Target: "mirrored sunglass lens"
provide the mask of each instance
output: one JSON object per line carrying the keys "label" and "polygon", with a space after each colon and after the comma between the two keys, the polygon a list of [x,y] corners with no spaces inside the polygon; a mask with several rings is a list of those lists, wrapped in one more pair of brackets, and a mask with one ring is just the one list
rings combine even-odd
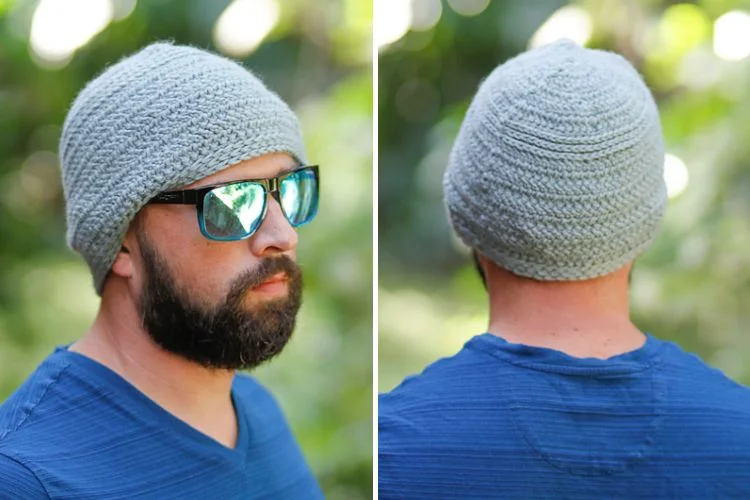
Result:
{"label": "mirrored sunglass lens", "polygon": [[205,230],[212,237],[219,239],[228,239],[241,238],[254,232],[259,225],[265,202],[265,193],[262,185],[254,183],[237,183],[212,189],[204,196],[203,215]]}
{"label": "mirrored sunglass lens", "polygon": [[310,222],[314,217],[317,211],[318,199],[318,192],[317,179],[314,171],[310,169],[303,169],[292,174],[282,180],[280,186],[280,195],[282,208],[291,225],[295,227]]}

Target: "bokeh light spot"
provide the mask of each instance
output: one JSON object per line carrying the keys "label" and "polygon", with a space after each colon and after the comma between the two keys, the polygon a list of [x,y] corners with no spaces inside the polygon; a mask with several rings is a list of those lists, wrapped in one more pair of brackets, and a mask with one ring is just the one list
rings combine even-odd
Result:
{"label": "bokeh light spot", "polygon": [[406,81],[400,86],[395,99],[397,108],[400,114],[406,119],[413,122],[429,122],[436,116],[439,110],[440,102],[440,95],[431,82],[423,79],[414,78]]}
{"label": "bokeh light spot", "polygon": [[412,20],[412,9],[411,2],[407,0],[378,0],[375,4],[375,18],[374,23],[375,41],[379,49],[391,44],[399,40],[407,33],[411,26]]}
{"label": "bokeh light spot", "polygon": [[489,5],[489,0],[448,0],[450,7],[457,13],[464,16],[475,16],[483,12]]}
{"label": "bokeh light spot", "polygon": [[70,60],[75,51],[86,44],[109,24],[113,17],[114,11],[113,5],[111,0],[41,0],[35,9],[32,19],[30,41],[32,52],[37,62],[42,66],[51,69],[64,67]]}
{"label": "bokeh light spot", "polygon": [[255,51],[277,24],[280,14],[280,7],[277,0],[234,0],[221,14],[214,25],[213,36],[214,43],[224,54],[238,58],[246,57]]}
{"label": "bokeh light spot", "polygon": [[530,41],[529,46],[533,48],[549,44],[561,39],[565,38],[569,39],[582,46],[588,42],[591,36],[593,28],[592,20],[590,14],[582,8],[577,6],[567,6],[558,10],[535,32]]}
{"label": "bokeh light spot", "polygon": [[411,28],[416,31],[426,31],[432,29],[438,22],[442,14],[442,4],[440,0],[411,0],[412,16]]}
{"label": "bokeh light spot", "polygon": [[718,18],[714,24],[714,36],[713,43],[714,53],[719,57],[725,60],[733,61],[742,59],[750,55],[750,14],[742,11],[732,11],[726,13]]}
{"label": "bokeh light spot", "polygon": [[685,164],[678,156],[671,154],[666,154],[664,162],[664,179],[667,186],[668,198],[674,198],[681,194],[687,187],[689,180],[689,174]]}

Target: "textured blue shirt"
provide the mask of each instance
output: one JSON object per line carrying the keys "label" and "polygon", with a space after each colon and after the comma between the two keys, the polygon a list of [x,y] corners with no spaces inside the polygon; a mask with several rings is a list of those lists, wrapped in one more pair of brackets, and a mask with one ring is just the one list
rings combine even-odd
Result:
{"label": "textured blue shirt", "polygon": [[677,499],[750,498],[750,392],[674,344],[649,336],[642,348],[607,360],[575,358],[554,350],[509,343],[488,333],[471,339],[456,356],[439,360],[379,399],[379,491],[381,499],[412,498],[466,499],[470,498],[639,499],[670,498]]}
{"label": "textured blue shirt", "polygon": [[229,449],[167,412],[110,369],[80,354],[60,348],[45,360],[29,378],[0,408],[0,499],[66,498],[95,499],[155,498],[162,499],[314,499],[322,497],[319,487],[304,459],[275,400],[258,382],[248,376],[236,375],[232,387],[232,396],[238,419],[239,429],[236,448]]}

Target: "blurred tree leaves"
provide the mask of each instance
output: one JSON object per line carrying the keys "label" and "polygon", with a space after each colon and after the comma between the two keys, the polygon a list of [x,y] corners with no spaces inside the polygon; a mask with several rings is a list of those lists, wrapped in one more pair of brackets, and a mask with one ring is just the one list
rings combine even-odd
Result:
{"label": "blurred tree leaves", "polygon": [[[304,451],[329,499],[371,498],[372,486],[372,147],[371,0],[344,0],[324,3],[298,0],[280,3],[281,13],[277,25],[257,50],[242,61],[290,104],[301,118],[310,160],[321,165],[321,207],[316,221],[300,230],[299,261],[305,272],[306,292],[294,339],[279,358],[255,371],[281,402]],[[141,0],[127,18],[112,23],[77,52],[66,66],[55,70],[41,69],[29,51],[29,26],[37,1],[0,0],[0,163],[0,268],[0,400],[5,399],[56,345],[73,341],[89,327],[98,305],[84,262],[65,247],[64,203],[56,152],[62,121],[77,92],[108,65],[160,38],[214,50],[211,29],[228,0]]]}
{"label": "blurred tree leaves", "polygon": [[[527,49],[536,31],[552,18],[559,33],[581,34],[586,23],[571,21],[570,7],[590,24],[587,47],[615,50],[633,62],[654,92],[661,111],[667,151],[684,161],[690,178],[686,190],[671,200],[660,237],[652,249],[636,261],[631,296],[634,320],[639,327],[696,353],[738,381],[750,384],[750,339],[745,330],[750,317],[750,126],[749,59],[727,60],[715,46],[716,20],[733,9],[749,8],[745,1],[725,0],[678,3],[664,0],[492,2],[479,15],[468,17],[458,14],[450,5],[474,0],[411,0],[412,12],[439,4],[441,15],[434,27],[421,31],[411,30],[379,53],[379,389],[388,391],[406,375],[417,372],[434,359],[454,353],[468,338],[486,329],[486,297],[467,254],[451,233],[442,202],[442,176],[461,120],[481,80],[499,64]],[[733,48],[750,46],[750,30],[717,34],[734,38]],[[565,6],[567,17],[558,15]]]}

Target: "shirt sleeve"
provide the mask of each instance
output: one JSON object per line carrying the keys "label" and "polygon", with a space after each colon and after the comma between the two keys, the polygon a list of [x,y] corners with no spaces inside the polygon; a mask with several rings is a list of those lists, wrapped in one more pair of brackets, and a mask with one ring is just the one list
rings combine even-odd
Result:
{"label": "shirt sleeve", "polygon": [[44,487],[33,472],[20,462],[15,460],[0,452],[0,500],[12,500],[22,498],[32,500],[43,499],[48,500],[49,496]]}

